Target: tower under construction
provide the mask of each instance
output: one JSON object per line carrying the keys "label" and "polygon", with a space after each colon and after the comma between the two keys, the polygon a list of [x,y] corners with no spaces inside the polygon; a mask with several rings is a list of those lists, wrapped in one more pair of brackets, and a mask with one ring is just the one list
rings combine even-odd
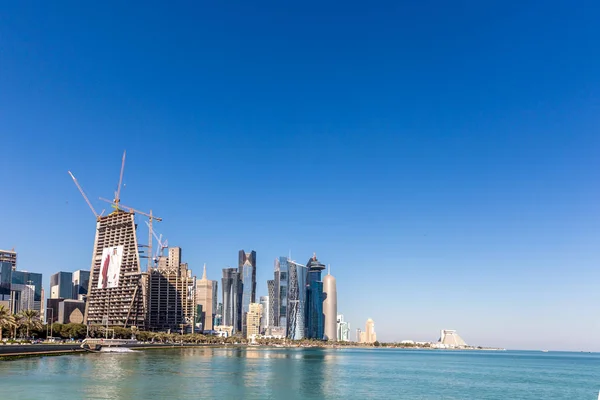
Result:
{"label": "tower under construction", "polygon": [[178,330],[186,330],[193,327],[196,301],[195,296],[196,279],[186,263],[181,263],[181,247],[169,248],[168,257],[158,256],[158,265],[151,269],[149,277],[148,329],[159,331]]}
{"label": "tower under construction", "polygon": [[146,328],[146,287],[140,264],[140,259],[136,234],[136,226],[133,212],[127,212],[118,208],[107,216],[97,216],[96,231],[87,301],[85,311],[85,320],[87,324],[93,324],[128,327],[134,326],[141,330]]}

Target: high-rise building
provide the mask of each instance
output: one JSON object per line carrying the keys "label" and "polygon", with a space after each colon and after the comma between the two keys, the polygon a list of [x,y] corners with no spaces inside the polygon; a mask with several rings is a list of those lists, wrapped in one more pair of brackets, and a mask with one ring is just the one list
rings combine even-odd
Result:
{"label": "high-rise building", "polygon": [[374,324],[373,320],[369,318],[366,323],[365,330],[364,332],[360,332],[360,337],[359,342],[362,343],[370,344],[374,343],[377,339],[376,338],[376,333],[374,328]]}
{"label": "high-rise building", "polygon": [[349,323],[344,320],[344,316],[342,314],[338,314],[337,317],[337,340],[340,341],[349,341],[350,325]]}
{"label": "high-rise building", "polygon": [[216,325],[217,312],[218,306],[218,280],[213,280],[212,283],[212,296],[213,294],[212,303],[213,307],[212,311],[213,313],[212,318],[212,322],[213,330]]}
{"label": "high-rise building", "polygon": [[202,315],[200,315],[200,323],[201,321],[203,331],[213,331],[214,314],[216,310],[216,304],[214,297],[213,289],[215,289],[214,285],[215,281],[208,280],[206,274],[206,265],[205,263],[203,272],[202,279],[196,281],[196,304],[202,306]]}
{"label": "high-rise building", "polygon": [[126,327],[135,326],[139,329],[145,329],[147,318],[146,310],[147,306],[147,286],[141,269],[134,213],[118,209],[107,215],[98,217],[96,225],[96,233],[91,267],[89,291],[87,299],[84,319],[88,324],[118,326]]}
{"label": "high-rise building", "polygon": [[324,324],[324,340],[335,341],[337,340],[337,291],[335,278],[329,272],[323,279],[323,292],[324,300],[323,304]]}
{"label": "high-rise building", "polygon": [[54,299],[49,298],[46,302],[46,306],[45,313],[46,323],[54,323],[58,322],[59,314],[59,305],[65,300],[60,298]]}
{"label": "high-rise building", "polygon": [[242,330],[245,335],[246,315],[248,312],[250,304],[256,302],[256,253],[254,250],[247,254],[244,250],[240,250],[238,256],[238,266],[240,278],[242,281],[242,302],[240,312],[240,318],[242,322]]}
{"label": "high-rise building", "polygon": [[267,315],[268,319],[266,323],[267,327],[271,327],[275,326],[275,306],[274,304],[276,300],[275,285],[275,280],[267,280],[267,289],[269,300]]}
{"label": "high-rise building", "polygon": [[193,328],[196,302],[195,296],[196,280],[187,264],[181,262],[181,247],[171,247],[168,252],[168,257],[161,256],[158,260],[158,267],[152,267],[149,275],[148,296],[148,326],[151,330],[162,331],[175,331],[179,332]]}
{"label": "high-rise building", "polygon": [[6,308],[11,309],[10,303],[11,295],[12,271],[13,271],[11,262],[0,261],[0,304],[4,305]]}
{"label": "high-rise building", "polygon": [[318,261],[315,253],[307,264],[308,271],[307,294],[306,329],[306,337],[312,339],[317,339],[322,340],[324,337],[323,293],[323,283],[321,279],[321,273],[325,266]]}
{"label": "high-rise building", "polygon": [[218,303],[217,309],[216,311],[214,323],[214,327],[220,326],[223,325],[223,305],[222,303]]}
{"label": "high-rise building", "polygon": [[5,262],[10,263],[12,271],[16,270],[17,264],[17,252],[13,250],[0,250],[0,263]]}
{"label": "high-rise building", "polygon": [[308,270],[306,266],[287,259],[288,274],[287,315],[287,338],[295,340],[300,340],[306,337],[305,315],[306,309],[306,297],[307,293],[306,286]]}
{"label": "high-rise building", "polygon": [[274,275],[274,290],[273,305],[274,315],[273,317],[274,321],[273,326],[281,328],[285,337],[287,334],[287,319],[288,291],[289,271],[287,257],[278,257],[280,258],[275,260]]}
{"label": "high-rise building", "polygon": [[17,313],[24,310],[33,310],[41,312],[42,286],[42,274],[23,271],[17,271],[12,271],[11,284],[11,303],[12,313]]}
{"label": "high-rise building", "polygon": [[269,321],[268,317],[270,305],[269,304],[269,296],[260,296],[259,300],[262,307],[262,309],[260,331],[261,334],[266,331],[266,329],[268,325],[268,321]]}
{"label": "high-rise building", "polygon": [[241,332],[241,314],[242,286],[238,269],[236,268],[223,268],[222,288],[223,310],[223,325],[233,327],[233,332]]}
{"label": "high-rise building", "polygon": [[249,311],[247,315],[247,319],[246,336],[247,338],[252,335],[256,335],[260,334],[260,323],[262,312],[262,305],[259,303],[250,303],[249,307]]}
{"label": "high-rise building", "polygon": [[72,280],[73,286],[73,299],[80,300],[84,300],[86,299],[89,287],[90,271],[82,270],[78,270],[72,273],[72,277],[73,276]]}
{"label": "high-rise building", "polygon": [[58,272],[50,276],[50,298],[54,299],[58,298],[69,299],[73,299],[73,274],[70,272]]}

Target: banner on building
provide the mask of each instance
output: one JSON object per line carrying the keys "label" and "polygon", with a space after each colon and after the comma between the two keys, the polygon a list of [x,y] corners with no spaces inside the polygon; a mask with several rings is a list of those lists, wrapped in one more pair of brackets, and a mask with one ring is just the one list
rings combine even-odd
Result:
{"label": "banner on building", "polygon": [[100,267],[100,272],[97,286],[99,289],[112,288],[118,287],[124,248],[123,246],[114,246],[112,247],[104,248],[102,254],[102,259]]}

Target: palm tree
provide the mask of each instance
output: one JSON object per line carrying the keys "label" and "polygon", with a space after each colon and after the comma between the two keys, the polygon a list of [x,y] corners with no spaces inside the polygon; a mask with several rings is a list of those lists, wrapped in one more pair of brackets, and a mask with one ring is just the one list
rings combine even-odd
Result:
{"label": "palm tree", "polygon": [[12,328],[15,324],[15,318],[11,315],[9,310],[3,305],[0,305],[0,343],[2,340],[2,330],[6,328],[12,329]]}
{"label": "palm tree", "polygon": [[29,338],[30,329],[41,329],[42,325],[40,319],[39,312],[35,310],[25,310],[20,313],[21,325],[26,327],[26,337]]}

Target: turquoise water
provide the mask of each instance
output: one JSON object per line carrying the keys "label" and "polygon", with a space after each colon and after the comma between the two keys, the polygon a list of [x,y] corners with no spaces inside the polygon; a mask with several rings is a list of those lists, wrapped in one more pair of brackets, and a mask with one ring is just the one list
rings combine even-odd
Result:
{"label": "turquoise water", "polygon": [[597,399],[600,388],[600,354],[568,353],[456,351],[429,351],[386,349],[311,349],[247,348],[178,348],[142,351],[123,354],[79,354],[57,357],[32,358],[0,362],[0,399],[195,399],[199,398],[216,399],[479,399],[569,399]]}

